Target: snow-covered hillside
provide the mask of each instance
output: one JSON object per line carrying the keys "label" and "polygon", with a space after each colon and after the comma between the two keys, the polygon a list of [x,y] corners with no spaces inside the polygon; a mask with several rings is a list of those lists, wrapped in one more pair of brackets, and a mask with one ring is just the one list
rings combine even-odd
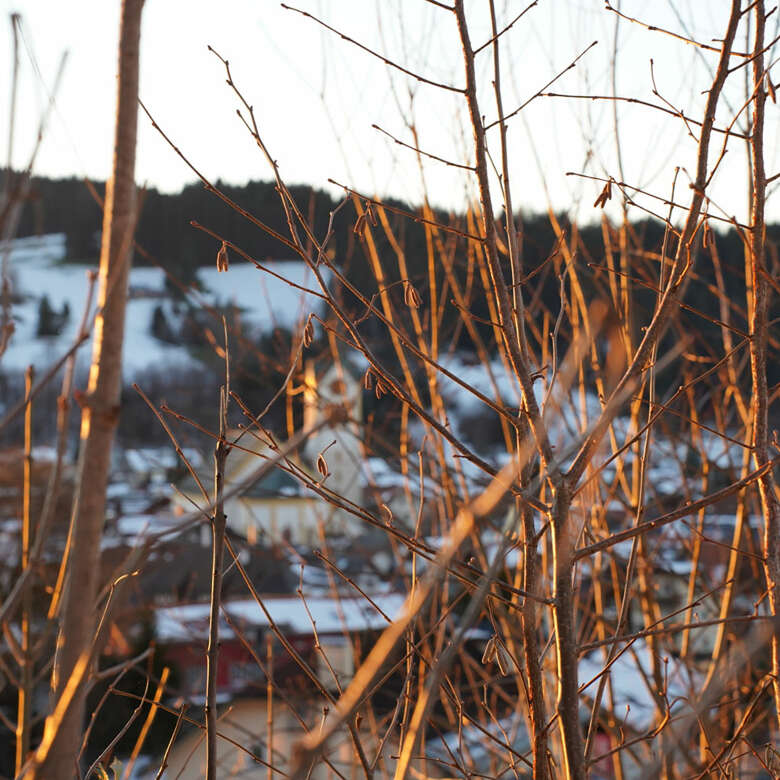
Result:
{"label": "snow-covered hillside", "polygon": [[[88,287],[87,274],[91,267],[63,263],[66,250],[64,233],[15,240],[10,247],[9,256],[14,302],[12,310],[15,328],[9,347],[0,360],[0,371],[6,373],[21,372],[31,363],[42,369],[59,358],[73,344],[84,309]],[[256,334],[278,326],[293,328],[319,305],[317,299],[246,263],[233,263],[227,273],[218,273],[216,267],[199,270],[198,276],[204,290],[198,299],[210,304],[232,304],[242,309],[242,324]],[[165,289],[165,274],[161,268],[138,267],[131,270],[130,287],[131,295],[127,311],[124,356],[125,381],[132,381],[135,375],[148,368],[191,364],[192,359],[185,347],[161,341],[152,334],[151,325],[154,309],[161,304],[166,311],[172,306]],[[55,312],[61,312],[66,303],[70,313],[61,333],[56,336],[37,337],[39,307],[44,294]],[[311,289],[316,289],[316,280],[302,261],[268,263],[271,270],[293,283]],[[92,348],[86,344],[81,350],[80,362],[86,365]],[[0,254],[9,250],[0,246]]]}

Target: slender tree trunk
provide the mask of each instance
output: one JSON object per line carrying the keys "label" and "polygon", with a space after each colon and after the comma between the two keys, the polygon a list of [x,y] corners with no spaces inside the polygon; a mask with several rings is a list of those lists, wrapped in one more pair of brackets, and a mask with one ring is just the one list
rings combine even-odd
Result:
{"label": "slender tree trunk", "polygon": [[[26,588],[22,598],[21,627],[20,647],[21,651],[21,664],[18,697],[16,743],[16,774],[20,771],[29,754],[33,682],[33,671],[34,659],[31,652],[31,617],[32,609],[30,588]],[[24,475],[22,529],[21,567],[23,572],[30,564],[30,550],[32,531],[31,502],[32,494],[32,414],[33,406],[31,395],[34,377],[34,367],[30,365],[25,374],[25,393],[27,405],[25,414],[24,437]]]}
{"label": "slender tree trunk", "polygon": [[[750,246],[753,305],[750,319],[753,429],[754,457],[758,468],[769,461],[769,428],[768,424],[769,394],[767,375],[767,346],[769,326],[769,286],[766,279],[765,254],[766,232],[764,214],[767,184],[764,161],[764,111],[766,98],[765,81],[769,77],[764,68],[764,41],[765,13],[763,0],[757,0],[754,9],[756,22],[754,55],[752,63],[754,96],[751,144],[751,169],[753,173],[753,187]],[[777,616],[780,599],[780,511],[773,474],[770,469],[758,480],[764,519],[764,564],[770,613]],[[775,705],[775,725],[780,729],[780,636],[775,628],[771,646],[771,666]]]}
{"label": "slender tree trunk", "polygon": [[214,475],[214,498],[216,505],[212,523],[212,557],[209,635],[206,657],[207,679],[205,712],[207,739],[206,752],[207,756],[206,771],[206,780],[216,780],[217,776],[218,747],[217,732],[217,687],[219,644],[219,626],[226,527],[223,496],[226,459],[230,448],[225,440],[227,412],[227,387],[222,387],[220,394],[220,435],[214,453],[215,470]]}
{"label": "slender tree trunk", "polygon": [[[113,440],[118,419],[121,384],[121,363],[128,281],[135,216],[135,188],[134,177],[137,119],[140,31],[143,0],[123,0],[120,25],[118,94],[112,175],[107,185],[99,277],[99,315],[95,324],[93,355],[87,394],[83,402],[78,483],[73,513],[67,584],[63,600],[52,685],[55,703],[62,694],[81,656],[90,652],[96,628],[97,608],[96,599],[100,582],[100,548],[105,515],[105,500]],[[73,776],[83,730],[85,691],[82,685],[58,725],[47,755],[35,776],[49,780],[67,780]]]}
{"label": "slender tree trunk", "polygon": [[[541,652],[539,645],[538,620],[538,605],[534,598],[525,598],[521,616],[525,666],[528,682],[528,701],[533,757],[533,780],[548,780],[547,763],[548,746]],[[541,593],[540,569],[533,510],[527,506],[518,504],[517,510],[521,514],[524,536],[523,581],[522,586],[525,591],[536,595]],[[517,441],[517,452],[521,451],[523,437],[531,435],[527,421],[523,417]],[[521,484],[524,489],[532,480],[532,465],[529,461],[521,472]]]}

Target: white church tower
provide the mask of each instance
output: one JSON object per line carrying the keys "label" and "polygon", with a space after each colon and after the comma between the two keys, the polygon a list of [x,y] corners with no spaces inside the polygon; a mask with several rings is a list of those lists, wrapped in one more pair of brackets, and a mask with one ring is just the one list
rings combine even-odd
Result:
{"label": "white church tower", "polygon": [[[346,359],[339,358],[317,368],[313,360],[306,362],[304,392],[304,428],[311,426],[321,419],[333,405],[341,406],[347,415],[347,420],[327,425],[307,441],[304,451],[308,460],[314,465],[321,453],[325,461],[329,474],[324,483],[327,487],[355,504],[362,505],[364,479],[361,464],[362,383],[358,369]],[[360,522],[354,518],[350,521],[344,519],[350,526]]]}

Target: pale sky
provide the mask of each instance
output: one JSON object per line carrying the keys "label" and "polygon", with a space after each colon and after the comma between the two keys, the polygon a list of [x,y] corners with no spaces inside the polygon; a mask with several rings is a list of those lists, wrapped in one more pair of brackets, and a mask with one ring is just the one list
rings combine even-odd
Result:
{"label": "pale sky", "polygon": [[[225,83],[223,66],[207,49],[208,43],[230,60],[234,78],[254,107],[260,129],[287,182],[327,187],[328,177],[368,193],[419,202],[423,190],[416,156],[372,128],[373,123],[411,144],[410,121],[415,123],[421,148],[460,163],[471,162],[471,135],[465,124],[466,108],[463,96],[414,81],[299,14],[281,8],[277,0],[146,0],[142,31],[141,98],[162,127],[207,177],[238,183],[269,176],[269,168],[235,114],[238,102]],[[24,166],[33,144],[37,122],[64,49],[69,57],[54,114],[34,170],[42,175],[107,177],[111,163],[119,0],[0,0],[0,160],[7,160],[11,59],[10,12],[19,11],[25,22],[13,163]],[[621,178],[611,102],[539,97],[508,123],[514,204],[527,210],[545,210],[548,196],[557,210],[577,210],[584,219],[598,216],[591,207],[601,185],[565,175],[569,171]],[[612,61],[616,18],[600,0],[541,0],[502,39],[504,106],[508,113],[543,87],[594,40],[599,42],[549,89],[555,92],[612,95]],[[289,0],[345,34],[432,80],[462,86],[464,76],[454,15],[422,0]],[[619,25],[616,94],[654,102],[649,61],[654,58],[656,83],[665,100],[699,118],[716,56],[623,20]],[[675,165],[693,170],[695,147],[680,120],[640,106],[621,102],[618,114],[624,179],[668,198]],[[723,34],[728,8],[727,0],[622,0],[622,11],[650,23],[709,40]],[[170,192],[195,178],[140,114],[136,179]],[[746,187],[743,147],[735,140],[714,181],[713,201],[727,213],[745,219]],[[475,189],[469,174],[428,159],[424,164],[425,181],[432,203],[460,208]],[[497,115],[492,87],[492,49],[478,55],[482,110],[489,122]],[[777,134],[780,106],[767,103],[767,168],[770,176],[778,171]],[[473,45],[491,37],[485,0],[471,0]],[[529,0],[496,0],[501,27],[528,5]],[[738,109],[744,101],[744,79],[740,72],[728,91],[730,105]],[[496,165],[499,161],[498,133],[493,129],[489,137]],[[773,219],[780,219],[780,199],[776,195],[768,208]],[[724,126],[734,114],[723,104],[717,122]],[[677,197],[687,200],[687,179],[682,174]],[[713,155],[718,156],[722,136],[715,136]],[[643,201],[664,214],[664,205]],[[767,33],[775,35],[774,16]],[[780,64],[772,74],[780,82]]]}

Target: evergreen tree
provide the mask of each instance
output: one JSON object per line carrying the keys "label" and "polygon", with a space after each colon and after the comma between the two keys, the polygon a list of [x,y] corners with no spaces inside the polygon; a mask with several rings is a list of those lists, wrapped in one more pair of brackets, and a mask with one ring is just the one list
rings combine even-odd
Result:
{"label": "evergreen tree", "polygon": [[70,317],[70,307],[67,301],[63,304],[62,310],[58,312],[52,306],[47,295],[45,293],[40,300],[38,310],[38,322],[36,332],[36,337],[45,337],[56,336],[60,334]]}
{"label": "evergreen tree", "polygon": [[177,335],[174,332],[169,322],[161,305],[157,305],[153,312],[151,324],[151,332],[157,339],[168,343],[178,343]]}
{"label": "evergreen tree", "polygon": [[59,331],[56,326],[56,314],[50,303],[48,296],[44,294],[40,300],[38,310],[38,321],[36,335],[38,337],[57,336]]}

